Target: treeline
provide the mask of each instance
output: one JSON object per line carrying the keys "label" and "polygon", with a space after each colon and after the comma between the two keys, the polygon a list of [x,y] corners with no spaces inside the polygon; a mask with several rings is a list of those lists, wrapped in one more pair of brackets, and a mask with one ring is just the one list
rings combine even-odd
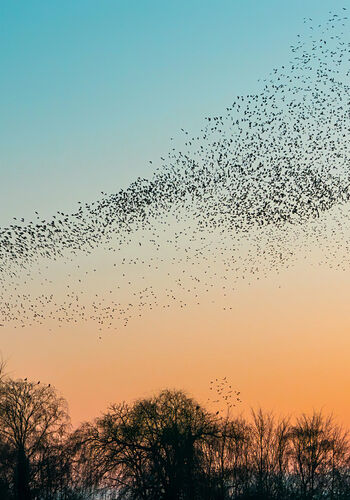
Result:
{"label": "treeline", "polygon": [[350,448],[346,433],[330,419],[319,413],[301,416],[292,422],[288,418],[277,419],[271,414],[258,410],[248,419],[214,415],[181,391],[166,390],[153,397],[139,400],[132,404],[123,403],[114,405],[93,422],[84,424],[73,431],[70,425],[66,403],[50,385],[3,377],[0,382],[0,500],[64,500],[111,499],[145,500],[312,499],[350,499]]}

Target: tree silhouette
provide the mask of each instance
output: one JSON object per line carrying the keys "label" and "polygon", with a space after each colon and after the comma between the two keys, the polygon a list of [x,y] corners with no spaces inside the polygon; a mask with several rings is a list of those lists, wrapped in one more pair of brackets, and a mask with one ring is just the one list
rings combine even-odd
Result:
{"label": "tree silhouette", "polygon": [[314,412],[311,416],[303,415],[297,419],[296,425],[291,428],[291,442],[293,458],[293,464],[297,489],[301,498],[312,499],[322,496],[322,491],[329,491],[330,498],[336,498],[336,491],[340,485],[339,480],[342,474],[342,470],[347,461],[347,435],[337,426],[335,426],[331,417],[325,418],[320,412]]}
{"label": "tree silhouette", "polygon": [[13,483],[16,500],[29,500],[33,498],[32,490],[40,470],[41,463],[46,449],[52,449],[61,442],[68,428],[69,420],[65,401],[57,395],[54,389],[46,385],[20,380],[13,380],[6,378],[1,381],[0,388],[0,440],[10,450],[14,460],[13,467]]}
{"label": "tree silhouette", "polygon": [[93,426],[85,427],[82,431],[84,443],[91,462],[96,465],[97,475],[106,480],[109,485],[119,485],[124,496],[131,498],[175,500],[180,498],[199,499],[202,479],[201,465],[203,456],[202,443],[217,432],[216,421],[193,400],[180,391],[165,390],[155,397],[138,401],[132,406],[125,404],[112,406],[106,414],[95,422]]}
{"label": "tree silhouette", "polygon": [[286,418],[278,419],[273,415],[260,409],[252,412],[250,418],[214,415],[180,390],[164,390],[154,396],[129,403],[114,404],[99,418],[83,424],[71,433],[66,404],[51,386],[6,377],[3,370],[0,379],[0,500],[243,500],[348,500],[350,496],[350,448],[346,432],[329,417],[317,412],[309,416],[303,415],[293,420]]}

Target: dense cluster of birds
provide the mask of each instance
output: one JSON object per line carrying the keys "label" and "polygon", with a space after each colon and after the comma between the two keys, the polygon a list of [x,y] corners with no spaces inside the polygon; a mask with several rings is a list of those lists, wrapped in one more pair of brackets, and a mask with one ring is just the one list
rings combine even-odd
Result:
{"label": "dense cluster of birds", "polygon": [[[198,304],[220,283],[224,297],[244,280],[249,282],[285,267],[316,246],[319,252],[318,263],[330,262],[340,247],[345,257],[333,259],[338,267],[347,265],[349,226],[350,176],[350,43],[346,41],[347,14],[345,7],[340,14],[331,14],[327,22],[315,28],[309,20],[305,20],[305,32],[292,47],[292,60],[271,73],[262,83],[260,93],[239,96],[220,116],[208,117],[202,130],[194,136],[183,129],[184,143],[181,151],[174,147],[148,179],[139,178],[126,189],[110,195],[104,194],[94,203],[79,203],[79,210],[70,214],[59,212],[50,219],[42,218],[37,212],[35,221],[17,220],[0,230],[0,324],[23,328],[42,324],[53,330],[69,323],[96,322],[100,331],[126,325],[131,318],[142,315],[155,308]],[[233,308],[229,301],[224,308]]]}

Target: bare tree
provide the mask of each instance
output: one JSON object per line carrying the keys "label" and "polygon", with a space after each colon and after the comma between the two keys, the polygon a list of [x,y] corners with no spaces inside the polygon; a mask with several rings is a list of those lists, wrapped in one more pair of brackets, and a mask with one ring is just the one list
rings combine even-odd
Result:
{"label": "bare tree", "polygon": [[252,465],[255,472],[256,482],[256,489],[258,496],[263,497],[267,496],[271,491],[271,483],[274,478],[275,466],[274,458],[275,432],[275,423],[273,415],[270,413],[265,413],[260,409],[257,411],[252,410],[252,415],[253,421],[251,429],[252,441],[251,451],[252,455]]}
{"label": "bare tree", "polygon": [[291,448],[290,440],[291,436],[290,429],[290,422],[289,418],[282,418],[275,424],[274,435],[273,452],[274,474],[274,494],[277,499],[282,498],[287,498],[288,486],[288,481],[290,469],[290,446]]}
{"label": "bare tree", "polygon": [[32,484],[38,471],[38,461],[44,450],[57,444],[62,440],[69,424],[69,420],[65,401],[57,395],[55,390],[51,387],[46,385],[19,380],[4,379],[0,385],[0,440],[13,451],[15,457],[14,480],[16,500],[32,500]]}
{"label": "bare tree", "polygon": [[346,465],[347,455],[347,436],[339,427],[334,424],[332,417],[325,417],[319,412],[315,412],[310,416],[303,415],[297,419],[296,425],[291,430],[292,455],[294,471],[300,495],[303,498],[311,499],[316,498],[320,491],[328,491],[331,498],[335,498],[336,491],[339,486],[339,476]]}
{"label": "bare tree", "polygon": [[201,497],[199,492],[202,476],[201,458],[203,442],[216,431],[215,420],[193,400],[180,391],[165,390],[155,397],[138,401],[132,406],[125,404],[113,405],[105,415],[97,420],[94,426],[87,426],[81,430],[85,445],[84,462],[92,460],[101,478],[108,482],[109,486],[119,489],[119,495],[123,492],[128,498],[170,500],[185,498],[193,499]]}

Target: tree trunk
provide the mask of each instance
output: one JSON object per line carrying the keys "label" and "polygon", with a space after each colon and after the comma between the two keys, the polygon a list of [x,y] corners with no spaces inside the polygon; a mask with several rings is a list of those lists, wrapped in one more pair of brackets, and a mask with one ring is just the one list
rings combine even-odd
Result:
{"label": "tree trunk", "polygon": [[17,461],[15,473],[15,495],[16,500],[31,500],[31,496],[29,480],[29,462],[27,457],[23,448],[19,448],[17,456]]}

